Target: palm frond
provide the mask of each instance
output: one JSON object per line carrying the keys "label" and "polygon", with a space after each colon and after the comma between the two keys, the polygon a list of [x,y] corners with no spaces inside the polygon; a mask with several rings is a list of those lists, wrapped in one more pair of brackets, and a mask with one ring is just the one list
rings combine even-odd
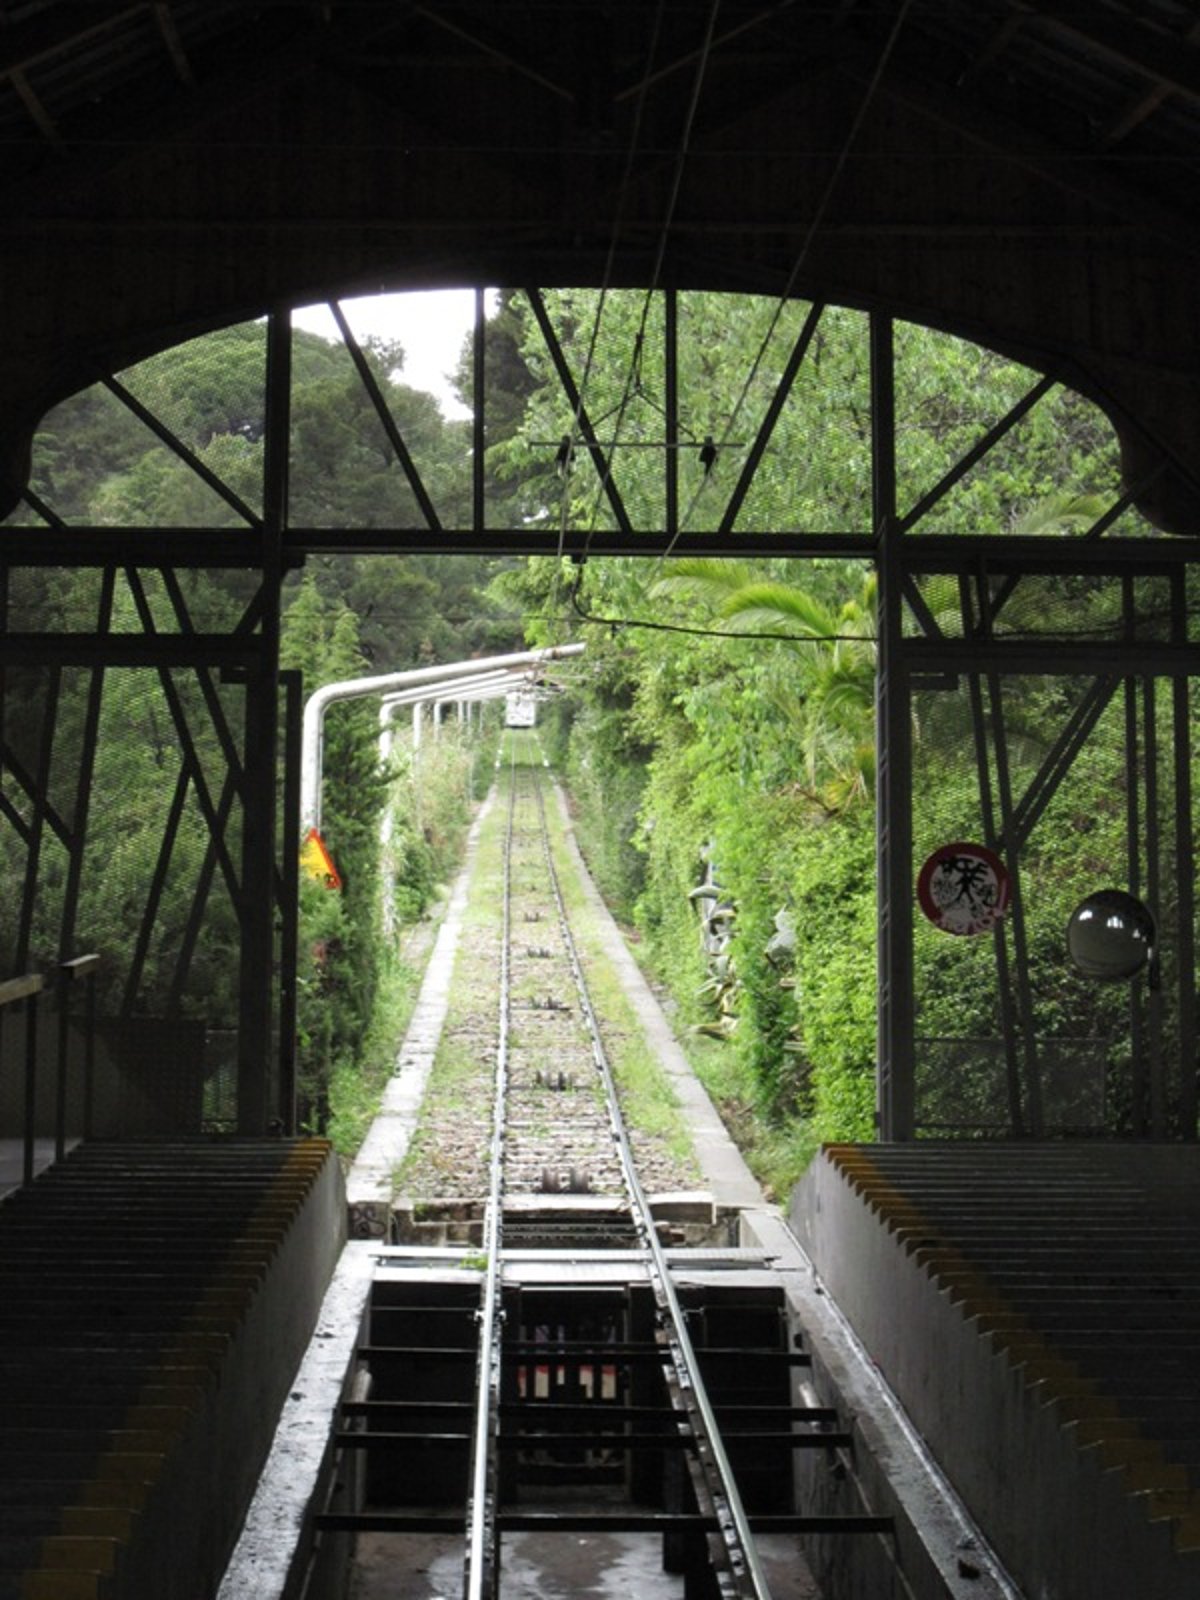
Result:
{"label": "palm frond", "polygon": [[720,614],[726,618],[736,618],[753,626],[786,626],[803,635],[815,638],[827,638],[839,632],[837,617],[821,602],[805,591],[792,586],[767,580],[747,583],[727,596],[720,608]]}
{"label": "palm frond", "polygon": [[1076,532],[1088,529],[1110,508],[1111,500],[1105,496],[1089,493],[1072,494],[1068,492],[1049,496],[1036,502],[1010,520],[1009,532],[1016,536],[1045,535],[1060,532]]}
{"label": "palm frond", "polygon": [[752,570],[741,563],[717,558],[687,557],[670,561],[650,590],[651,595],[674,593],[690,593],[700,597],[708,597],[715,601],[750,584],[755,579]]}

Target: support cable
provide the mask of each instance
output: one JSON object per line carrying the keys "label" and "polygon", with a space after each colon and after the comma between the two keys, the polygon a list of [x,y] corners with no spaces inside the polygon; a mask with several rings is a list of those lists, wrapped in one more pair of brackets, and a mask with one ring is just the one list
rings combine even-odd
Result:
{"label": "support cable", "polygon": [[[913,0],[902,0],[874,71],[838,155],[785,283],[777,299],[774,312],[717,445],[718,452],[728,445],[784,309],[808,257],[867,113],[873,102]],[[659,559],[659,568],[669,559],[681,533],[685,530],[699,500],[711,480],[706,476],[701,481],[683,513],[678,530]]]}
{"label": "support cable", "polygon": [[[606,300],[614,267],[624,208],[632,175],[632,169],[639,142],[650,77],[648,72],[642,79],[635,104],[634,116],[614,212],[601,286],[587,352],[568,444],[567,466],[569,467],[570,453],[580,429],[580,418],[585,401]],[[569,471],[564,471],[560,505],[558,541],[548,614],[552,623],[558,607],[561,569],[564,552],[570,504]],[[657,54],[666,0],[658,0],[646,66],[651,67]]]}

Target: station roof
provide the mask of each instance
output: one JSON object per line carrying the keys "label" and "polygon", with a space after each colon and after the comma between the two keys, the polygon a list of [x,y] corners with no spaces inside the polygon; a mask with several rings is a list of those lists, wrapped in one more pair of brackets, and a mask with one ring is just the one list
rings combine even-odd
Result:
{"label": "station roof", "polygon": [[[467,283],[657,283],[815,296],[879,306],[1010,351],[1094,394],[1119,420],[1130,478],[1163,459],[1186,462],[1200,433],[1200,316],[1193,284],[1200,245],[1200,25],[1193,7],[1173,0],[382,0],[89,0],[9,0],[0,23],[0,134],[7,158],[0,182],[0,459],[11,482],[22,477],[28,433],[47,405],[109,369],[203,329],[329,293]],[[1164,527],[1195,532],[1198,509],[1185,472],[1166,473],[1145,507]]]}

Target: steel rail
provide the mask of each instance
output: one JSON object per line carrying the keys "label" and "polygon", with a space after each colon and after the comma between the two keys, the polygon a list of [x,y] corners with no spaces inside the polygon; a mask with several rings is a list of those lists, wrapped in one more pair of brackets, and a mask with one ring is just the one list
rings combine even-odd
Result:
{"label": "steel rail", "polygon": [[558,911],[561,932],[590,1040],[593,1059],[604,1087],[607,1112],[630,1203],[632,1219],[647,1252],[647,1272],[666,1329],[667,1349],[696,1443],[696,1458],[704,1477],[725,1551],[735,1594],[743,1600],[770,1600],[770,1587],[722,1440],[719,1426],[705,1388],[684,1315],[636,1166],[618,1101],[617,1088],[588,991],[551,850],[540,771],[534,767],[534,791],[540,816],[543,851]]}
{"label": "steel rail", "polygon": [[478,1348],[471,1473],[467,1511],[463,1593],[466,1600],[489,1600],[495,1591],[497,1437],[502,1363],[502,1311],[500,1305],[501,1257],[503,1238],[504,1159],[510,1018],[511,852],[515,806],[515,777],[510,767],[510,790],[502,874],[502,914],[498,1021],[488,1193],[483,1226],[484,1271],[482,1301],[478,1316]]}

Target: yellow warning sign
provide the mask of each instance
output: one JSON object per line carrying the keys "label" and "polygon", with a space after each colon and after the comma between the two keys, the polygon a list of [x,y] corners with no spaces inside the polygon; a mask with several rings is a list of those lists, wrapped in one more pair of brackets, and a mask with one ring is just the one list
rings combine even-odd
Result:
{"label": "yellow warning sign", "polygon": [[342,881],[319,831],[315,828],[310,828],[302,844],[300,854],[300,864],[303,871],[329,889],[341,890]]}

